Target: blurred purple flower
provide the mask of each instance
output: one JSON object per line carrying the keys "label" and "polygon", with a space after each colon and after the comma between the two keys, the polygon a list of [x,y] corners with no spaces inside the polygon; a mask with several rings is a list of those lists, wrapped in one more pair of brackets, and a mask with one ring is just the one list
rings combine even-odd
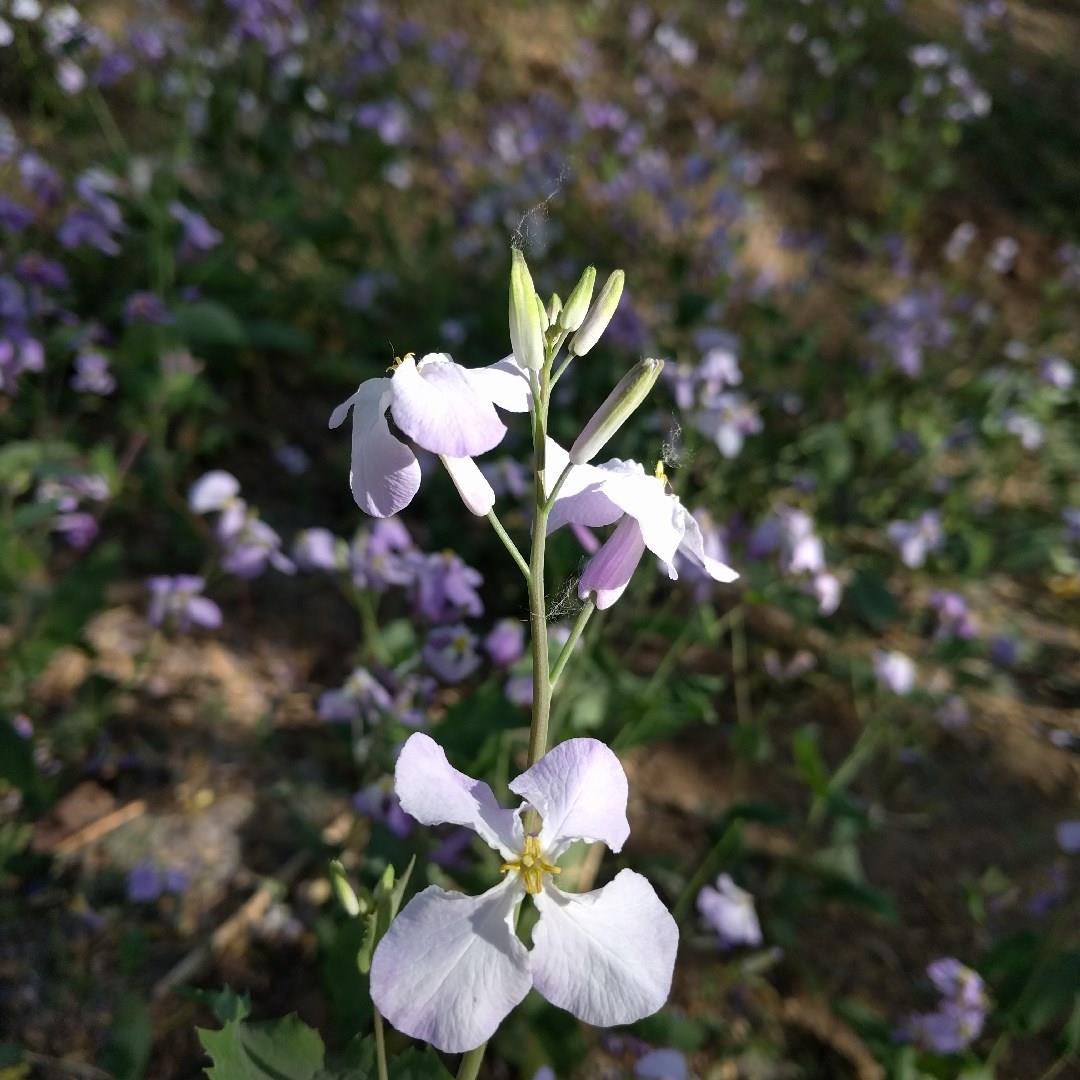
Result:
{"label": "blurred purple flower", "polygon": [[1003,418],[1004,429],[1017,437],[1023,449],[1032,452],[1041,448],[1044,441],[1044,434],[1041,424],[1031,416],[1025,414],[1009,411]]}
{"label": "blurred purple flower", "polygon": [[112,393],[116,387],[116,381],[110,371],[108,358],[99,351],[80,352],[75,359],[76,370],[71,380],[71,386],[78,392],[106,396]]}
{"label": "blurred purple flower", "polygon": [[33,211],[12,200],[6,196],[0,194],[0,231],[16,234],[25,231],[34,221],[35,216]]}
{"label": "blurred purple flower", "polygon": [[929,602],[931,609],[937,614],[937,625],[934,636],[941,640],[952,639],[969,640],[977,636],[977,629],[974,618],[969,611],[965,598],[959,593],[952,591],[936,590],[930,594]]}
{"label": "blurred purple flower", "polygon": [[85,550],[94,540],[98,534],[99,530],[98,522],[92,514],[81,511],[60,513],[54,520],[52,527],[54,531],[61,535],[69,546],[77,550]]}
{"label": "blurred purple flower", "polygon": [[423,647],[423,658],[432,671],[443,681],[449,683],[459,682],[471,675],[480,666],[481,658],[476,650],[477,638],[468,628],[461,624],[437,626],[431,630]]}
{"label": "blurred purple flower", "polygon": [[305,474],[310,467],[310,458],[303,448],[295,445],[285,444],[274,449],[274,459],[290,476],[299,476]]}
{"label": "blurred purple flower", "polygon": [[907,695],[916,687],[917,673],[915,665],[909,657],[897,651],[876,650],[873,660],[874,672],[879,684],[896,695]]}
{"label": "blurred purple flower", "polygon": [[762,944],[763,937],[752,894],[736,885],[729,875],[721,874],[716,880],[715,887],[707,885],[701,889],[696,900],[697,910],[719,938],[721,947],[727,949],[742,945],[755,946]]}
{"label": "blurred purple flower", "polygon": [[325,722],[350,722],[357,719],[373,722],[394,711],[394,700],[384,685],[366,667],[356,667],[341,688],[324,691],[320,696],[317,708],[317,717]]}
{"label": "blurred purple flower", "polygon": [[356,793],[352,800],[354,811],[380,823],[399,839],[405,839],[411,832],[414,825],[413,819],[402,810],[397,796],[394,791],[379,784],[372,784]]}
{"label": "blurred purple flower", "polygon": [[165,325],[171,321],[171,317],[163,301],[153,293],[145,291],[139,291],[130,295],[124,304],[124,320],[129,323],[147,323],[157,325]]}
{"label": "blurred purple flower", "polygon": [[150,596],[147,618],[151,625],[158,627],[169,624],[184,633],[196,625],[210,630],[220,627],[222,620],[222,611],[215,602],[201,595],[205,585],[203,577],[191,575],[153,576],[146,581]]}
{"label": "blurred purple flower", "polygon": [[912,521],[896,520],[887,526],[887,537],[898,548],[902,562],[911,569],[920,568],[925,562],[928,554],[938,550],[944,545],[945,539],[938,512],[926,511]]}
{"label": "blurred purple flower", "polygon": [[467,616],[478,617],[483,614],[483,603],[477,589],[483,582],[483,576],[453,552],[418,554],[410,561],[416,576],[413,600],[415,611],[431,623],[451,622]]}
{"label": "blurred purple flower", "polygon": [[241,501],[229,507],[221,515],[218,525],[218,537],[223,547],[222,568],[227,572],[244,579],[252,579],[259,576],[270,566],[284,574],[293,574],[296,568],[292,561],[282,553],[282,538],[271,526],[247,510]]}
{"label": "blurred purple flower", "polygon": [[170,217],[180,224],[182,230],[179,251],[180,259],[191,260],[200,255],[208,252],[220,244],[222,240],[222,233],[212,226],[203,215],[186,207],[181,202],[173,202],[169,208]]}
{"label": "blurred purple flower", "polygon": [[236,477],[224,470],[213,470],[201,476],[191,487],[188,494],[188,506],[195,514],[204,514],[223,510],[235,501],[240,491],[240,484]]}
{"label": "blurred purple flower", "polygon": [[499,621],[484,639],[484,648],[493,663],[500,667],[508,667],[515,663],[525,652],[525,632],[522,623],[513,619],[504,619]]}
{"label": "blurred purple flower", "polygon": [[391,517],[376,520],[372,526],[358,531],[349,548],[349,568],[353,582],[358,588],[381,592],[392,586],[406,587],[412,585],[416,579],[416,560],[424,558],[416,550],[409,533],[399,519]]}
{"label": "blurred purple flower", "polygon": [[989,1005],[983,981],[977,973],[953,958],[942,958],[931,963],[926,973],[942,997],[935,1012],[912,1015],[901,1028],[901,1036],[925,1048],[943,1054],[959,1053],[968,1047],[982,1031]]}
{"label": "blurred purple flower", "polygon": [[1061,356],[1051,355],[1043,358],[1040,364],[1040,377],[1045,383],[1058,390],[1065,391],[1071,389],[1075,382],[1075,371],[1072,365]]}
{"label": "blurred purple flower", "polygon": [[1056,828],[1056,838],[1058,845],[1063,852],[1070,855],[1080,854],[1080,820],[1061,821]]}
{"label": "blurred purple flower", "polygon": [[636,1061],[634,1075],[641,1080],[690,1080],[689,1066],[685,1057],[678,1049],[660,1048],[648,1051]]}
{"label": "blurred purple flower", "polygon": [[303,530],[295,538],[293,550],[293,558],[297,566],[303,571],[328,571],[333,572],[343,568],[346,557],[346,546],[326,528],[315,527]]}
{"label": "blurred purple flower", "polygon": [[504,695],[510,703],[523,708],[531,707],[533,696],[533,682],[531,674],[512,675],[504,684]]}

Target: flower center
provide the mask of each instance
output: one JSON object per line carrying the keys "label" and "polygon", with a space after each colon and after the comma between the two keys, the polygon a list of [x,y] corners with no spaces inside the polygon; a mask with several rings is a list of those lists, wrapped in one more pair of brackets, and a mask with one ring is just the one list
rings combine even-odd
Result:
{"label": "flower center", "polygon": [[500,872],[516,871],[520,873],[526,892],[533,896],[539,894],[542,887],[543,874],[548,873],[556,875],[561,874],[561,868],[545,860],[541,852],[538,836],[530,835],[525,838],[524,847],[517,861],[503,863],[500,868]]}

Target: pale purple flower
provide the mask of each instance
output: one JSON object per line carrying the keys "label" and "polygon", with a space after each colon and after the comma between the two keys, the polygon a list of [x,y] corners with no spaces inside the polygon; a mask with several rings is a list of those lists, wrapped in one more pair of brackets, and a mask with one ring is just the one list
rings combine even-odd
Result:
{"label": "pale purple flower", "polygon": [[528,383],[523,372],[510,357],[483,369],[464,369],[445,354],[426,354],[418,363],[410,353],[397,364],[391,377],[366,380],[355,393],[333,411],[329,427],[338,428],[352,410],[352,449],[350,484],[358,506],[374,517],[387,517],[409,505],[418,490],[421,476],[419,463],[412,448],[391,432],[386,419],[389,412],[400,431],[417,445],[447,460],[471,458],[494,448],[507,432],[494,407],[520,413],[528,410]]}
{"label": "pale purple flower", "polygon": [[938,513],[934,511],[926,511],[912,521],[894,521],[887,526],[887,537],[897,548],[903,563],[911,569],[922,567],[929,553],[939,550],[944,544],[945,538]]}
{"label": "pale purple flower", "polygon": [[505,456],[495,460],[482,463],[479,467],[496,495],[509,495],[514,498],[523,498],[532,491],[532,474],[526,466],[510,457]]}
{"label": "pale purple flower", "polygon": [[362,719],[370,723],[393,711],[395,702],[388,690],[367,668],[361,666],[354,669],[342,687],[322,692],[318,701],[317,712],[319,719],[329,723],[346,722]]}
{"label": "pale purple flower", "polygon": [[416,580],[416,563],[418,556],[409,533],[403,524],[396,518],[378,519],[371,528],[358,531],[349,548],[348,564],[353,583],[359,588],[382,592],[392,586],[411,586]]}
{"label": "pale purple flower", "polygon": [[[572,467],[549,516],[549,533],[569,523],[592,528],[615,525],[614,531],[587,563],[577,587],[581,600],[593,596],[598,608],[604,609],[614,604],[623,593],[646,548],[656,555],[671,580],[679,578],[675,562],[677,554],[697,564],[714,581],[731,582],[739,576],[730,567],[707,554],[698,521],[685,509],[677,496],[667,491],[666,476],[647,474],[639,463],[614,459],[600,466],[582,465]],[[551,487],[570,460],[566,451],[551,439],[546,440],[546,481]]]}
{"label": "pale purple flower", "polygon": [[788,574],[817,574],[825,571],[824,544],[814,531],[813,519],[805,511],[782,506],[777,512],[783,533],[781,552],[781,563],[783,571]]}
{"label": "pale purple flower", "polygon": [[[729,560],[727,537],[727,530],[716,522],[708,510],[701,507],[692,512],[701,534],[704,555],[719,563],[726,564]],[[686,557],[680,552],[676,556],[675,564],[680,577],[693,583],[694,593],[699,600],[703,600],[711,593],[714,580],[701,563]]]}
{"label": "pale purple flower", "polygon": [[989,655],[992,662],[996,665],[1003,668],[1011,668],[1018,662],[1020,653],[1018,641],[1012,636],[1006,633],[999,633],[992,636],[989,642]]}
{"label": "pale purple flower", "polygon": [[498,622],[484,639],[484,648],[493,663],[500,667],[508,667],[515,663],[525,652],[525,633],[523,624],[519,620],[503,619]]}
{"label": "pale purple flower", "polygon": [[1019,244],[1015,238],[1008,236],[1002,236],[995,240],[987,257],[987,266],[994,273],[1000,275],[1006,274],[1014,267],[1019,251]]}
{"label": "pale purple flower", "polygon": [[697,896],[696,905],[699,913],[719,938],[721,947],[727,949],[742,945],[755,946],[762,944],[763,937],[752,894],[736,885],[728,874],[720,874],[714,886],[704,886]]}
{"label": "pale purple flower", "polygon": [[296,568],[292,561],[282,553],[282,538],[271,526],[247,510],[242,501],[227,508],[218,521],[218,536],[223,548],[222,567],[225,571],[245,579],[251,579],[259,576],[270,566],[284,574],[293,574]]}
{"label": "pale purple flower", "polygon": [[75,361],[76,370],[71,380],[71,386],[78,392],[106,396],[115,391],[116,381],[110,371],[108,358],[102,353],[94,351],[87,351],[77,354]]}
{"label": "pale purple flower", "polygon": [[477,649],[477,637],[463,624],[435,626],[429,633],[422,650],[423,659],[430,669],[445,683],[457,683],[467,678],[477,670],[482,662]]}
{"label": "pale purple flower", "polygon": [[203,215],[186,207],[181,202],[173,202],[169,208],[170,217],[180,224],[182,232],[179,251],[181,259],[189,260],[207,252],[219,245],[222,239],[221,232],[209,224]]}
{"label": "pale purple flower", "polygon": [[827,617],[833,614],[839,607],[843,593],[843,584],[837,575],[827,570],[814,575],[809,586],[811,592],[817,601],[819,614]]}
{"label": "pale purple flower", "polygon": [[164,325],[171,321],[171,317],[163,301],[156,294],[146,291],[139,291],[130,295],[126,301],[124,309],[124,319],[129,323],[137,323],[141,322],[157,325]]}
{"label": "pale purple flower", "polygon": [[136,903],[152,903],[165,894],[179,895],[187,889],[189,881],[185,872],[175,867],[162,868],[152,861],[146,859],[132,867],[127,876],[127,893],[129,901]]}
{"label": "pale purple flower", "polygon": [[212,470],[201,477],[192,485],[188,495],[188,505],[193,512],[199,514],[221,511],[235,502],[240,490],[240,485],[236,477],[224,470]]}
{"label": "pale purple flower", "polygon": [[34,221],[35,216],[33,211],[3,195],[0,195],[0,230],[15,234],[25,231]]}
{"label": "pale purple flower", "polygon": [[930,606],[937,616],[937,627],[934,635],[939,639],[952,639],[969,640],[975,637],[978,633],[974,618],[969,611],[965,598],[959,593],[953,591],[937,590],[930,594],[929,600]]}
{"label": "pale purple flower", "polygon": [[944,250],[945,258],[950,262],[956,263],[962,260],[977,236],[978,230],[972,222],[963,222],[955,227],[948,240]]}
{"label": "pale purple flower", "polygon": [[873,664],[875,675],[880,685],[897,695],[907,695],[915,688],[917,676],[915,664],[908,656],[897,651],[889,651],[877,650],[874,655]]}
{"label": "pale purple flower", "polygon": [[523,708],[531,707],[533,696],[533,681],[531,673],[511,676],[504,685],[504,695],[510,703]]}
{"label": "pale purple flower", "polygon": [[1048,385],[1058,390],[1065,391],[1071,389],[1075,382],[1075,369],[1063,357],[1052,355],[1043,358],[1040,364],[1040,377]]}
{"label": "pale purple flower", "polygon": [[58,514],[52,525],[53,531],[63,536],[66,542],[73,548],[80,551],[88,548],[98,534],[99,526],[96,518],[90,513],[83,511],[73,511]]}
{"label": "pale purple flower", "polygon": [[1015,412],[1010,412],[1005,415],[1003,423],[1005,430],[1017,437],[1024,450],[1034,452],[1042,447],[1044,440],[1044,434],[1041,424],[1034,418],[1026,414]]}
{"label": "pale purple flower", "polygon": [[28,252],[20,257],[16,265],[16,274],[22,281],[39,286],[44,289],[53,290],[67,289],[69,282],[69,276],[62,264],[37,252]]}
{"label": "pale purple flower", "polygon": [[396,794],[380,784],[372,784],[353,795],[352,804],[356,812],[381,823],[395,836],[401,839],[408,837],[413,828],[413,821],[402,809]]}
{"label": "pale purple flower", "polygon": [[816,658],[809,650],[800,649],[785,663],[778,652],[774,649],[767,649],[763,658],[763,665],[766,672],[771,678],[780,683],[787,683],[798,679],[815,668],[817,663]]}
{"label": "pale purple flower", "polygon": [[1080,854],[1080,820],[1062,821],[1056,826],[1056,839],[1059,847],[1065,854]]}
{"label": "pale purple flower", "polygon": [[296,537],[293,548],[293,558],[297,566],[303,571],[336,571],[343,568],[346,556],[344,543],[327,529],[317,527],[303,530]]}
{"label": "pale purple flower", "polygon": [[935,1012],[914,1015],[908,1019],[901,1032],[904,1036],[922,1047],[944,1054],[958,1053],[967,1048],[982,1031],[989,1005],[983,981],[977,973],[953,958],[942,958],[931,963],[927,969],[928,976],[942,997]]}
{"label": "pale purple flower", "polygon": [[[603,842],[617,853],[630,833],[626,813],[628,784],[620,762],[604,744],[592,739],[572,739],[556,747],[508,786],[525,801],[514,809],[501,809],[488,786],[453,769],[441,748],[426,735],[414,734],[404,745],[396,766],[395,787],[403,809],[423,825],[454,824],[471,828],[503,857],[504,881],[475,898],[431,886],[414,897],[393,922],[374,953],[370,982],[373,1001],[384,1017],[400,1031],[448,1053],[462,1052],[484,1043],[533,987],[550,1002],[596,1027],[629,1024],[658,1010],[668,998],[678,941],[678,928],[645,877],[625,868],[603,888],[577,896],[554,887],[559,859],[574,841]],[[517,908],[531,894],[540,916],[528,951],[514,931]],[[543,823],[540,834],[525,836],[521,814],[526,804],[538,811]]]}
{"label": "pale purple flower", "polygon": [[480,572],[469,566],[453,552],[416,554],[411,560],[414,577],[413,605],[418,614],[431,623],[453,622],[467,616],[478,617],[483,614],[483,603],[478,591],[484,580]]}
{"label": "pale purple flower", "polygon": [[641,1080],[690,1080],[689,1066],[685,1057],[680,1051],[669,1048],[661,1048],[648,1051],[638,1059],[635,1065],[634,1075]]}
{"label": "pale purple flower", "polygon": [[216,629],[222,624],[222,612],[216,603],[202,595],[205,583],[203,578],[193,575],[154,576],[146,581],[151,595],[147,617],[152,626],[159,627],[169,623],[183,633],[196,625],[208,629]]}
{"label": "pale purple flower", "polygon": [[748,436],[760,433],[763,429],[763,423],[755,406],[740,393],[721,393],[710,399],[706,407],[694,413],[691,417],[692,425],[704,435],[714,441],[721,454],[727,458],[735,458],[740,454]]}

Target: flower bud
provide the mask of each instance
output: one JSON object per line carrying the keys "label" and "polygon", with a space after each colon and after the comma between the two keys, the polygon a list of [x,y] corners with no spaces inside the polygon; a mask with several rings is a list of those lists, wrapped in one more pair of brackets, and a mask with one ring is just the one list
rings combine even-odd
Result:
{"label": "flower bud", "polygon": [[606,329],[619,303],[624,285],[625,275],[622,270],[616,270],[608,278],[570,344],[570,352],[576,356],[585,355],[596,343]]}
{"label": "flower bud", "polygon": [[589,462],[604,446],[639,406],[652,388],[664,366],[664,360],[648,358],[642,360],[623,377],[594,414],[573,444],[569,454],[570,462],[578,466]]}
{"label": "flower bud", "polygon": [[548,306],[548,315],[549,325],[556,322],[562,309],[562,302],[558,294],[553,293]]}
{"label": "flower bud", "polygon": [[549,326],[549,321],[547,311],[539,295],[535,295],[535,300],[539,315],[540,323],[542,331],[546,332]]}
{"label": "flower bud", "polygon": [[582,274],[576,286],[569,296],[559,318],[559,323],[562,328],[569,331],[577,331],[588,313],[590,303],[592,299],[596,275],[596,268],[589,265]]}
{"label": "flower bud", "polygon": [[329,865],[329,875],[334,894],[339,904],[349,917],[354,918],[366,911],[366,906],[356,895],[346,876],[344,868],[341,862],[337,860],[332,860]]}
{"label": "flower bud", "polygon": [[543,331],[540,319],[534,285],[524,256],[518,248],[512,248],[512,262],[509,297],[509,320],[512,349],[519,365],[529,370],[538,371],[543,368],[545,357]]}

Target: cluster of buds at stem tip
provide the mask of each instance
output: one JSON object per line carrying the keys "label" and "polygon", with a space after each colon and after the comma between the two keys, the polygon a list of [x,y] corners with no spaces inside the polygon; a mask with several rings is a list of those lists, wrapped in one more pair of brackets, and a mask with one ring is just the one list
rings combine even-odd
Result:
{"label": "cluster of buds at stem tip", "polygon": [[664,360],[647,358],[642,360],[623,377],[590,419],[571,447],[569,455],[572,464],[581,465],[590,462],[640,405],[654,385],[664,366]]}
{"label": "cluster of buds at stem tip", "polygon": [[[618,306],[624,286],[625,276],[623,270],[615,270],[608,278],[570,342],[569,351],[575,356],[583,356],[592,349],[606,329]],[[588,281],[588,294],[591,295],[594,277]],[[588,270],[575,291],[575,295],[587,278]]]}
{"label": "cluster of buds at stem tip", "polygon": [[512,263],[509,296],[509,319],[511,343],[514,355],[519,365],[528,370],[540,372],[545,362],[545,349],[544,334],[547,316],[536,293],[531,274],[523,254],[518,248],[512,248]]}

